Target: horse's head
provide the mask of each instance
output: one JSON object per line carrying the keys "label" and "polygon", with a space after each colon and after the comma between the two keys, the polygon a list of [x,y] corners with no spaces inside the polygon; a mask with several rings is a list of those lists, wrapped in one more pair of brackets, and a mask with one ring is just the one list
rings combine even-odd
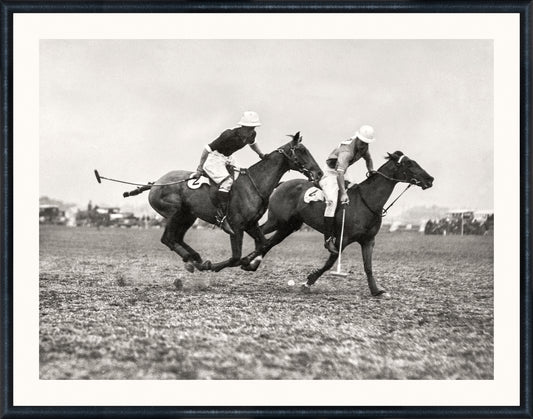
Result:
{"label": "horse's head", "polygon": [[423,189],[431,188],[434,178],[425,171],[416,161],[409,158],[400,151],[395,151],[393,154],[388,153],[387,160],[389,161],[383,165],[378,171],[379,172],[390,177],[398,181],[413,184],[419,186]]}
{"label": "horse's head", "polygon": [[302,137],[298,131],[295,135],[289,135],[292,139],[290,142],[284,145],[277,150],[280,153],[287,159],[290,169],[298,171],[305,175],[310,181],[317,183],[323,175],[323,173],[316,161],[309,151],[302,143]]}

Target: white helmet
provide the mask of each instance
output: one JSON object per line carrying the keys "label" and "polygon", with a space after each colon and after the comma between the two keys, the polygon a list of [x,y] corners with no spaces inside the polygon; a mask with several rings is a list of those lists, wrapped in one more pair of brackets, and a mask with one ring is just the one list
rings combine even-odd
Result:
{"label": "white helmet", "polygon": [[261,124],[259,117],[257,113],[253,111],[245,111],[242,116],[240,122],[239,120],[238,125],[245,126],[252,126],[250,127],[260,126]]}
{"label": "white helmet", "polygon": [[355,132],[354,138],[358,138],[362,141],[366,143],[371,143],[375,141],[374,134],[374,128],[368,125],[364,125],[360,127],[359,131]]}

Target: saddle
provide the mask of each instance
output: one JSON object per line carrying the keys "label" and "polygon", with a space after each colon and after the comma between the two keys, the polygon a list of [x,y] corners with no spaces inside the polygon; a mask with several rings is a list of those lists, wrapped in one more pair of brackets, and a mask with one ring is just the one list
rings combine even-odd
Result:
{"label": "saddle", "polygon": [[187,187],[190,189],[194,190],[198,189],[204,185],[215,185],[215,183],[208,177],[204,175],[203,175],[199,177],[191,177],[187,182]]}
{"label": "saddle", "polygon": [[[214,187],[218,188],[218,186],[210,177],[205,174],[197,178],[192,176],[195,174],[191,174],[190,178],[187,182],[187,187],[190,189],[195,190],[200,188],[204,185],[208,185],[210,187]],[[229,173],[233,173],[233,177],[234,181],[237,179],[240,173],[245,171],[246,169],[241,168],[241,169],[237,168],[234,166],[229,165],[227,168]]]}
{"label": "saddle", "polygon": [[306,190],[306,191],[304,195],[304,202],[307,203],[313,202],[315,201],[320,202],[325,200],[325,196],[322,190],[315,186],[313,186]]}
{"label": "saddle", "polygon": [[[325,201],[325,196],[323,191],[319,188],[315,186],[311,186],[311,187],[307,189],[304,195],[304,201],[305,203],[316,202],[321,202]],[[345,184],[347,189],[350,185],[346,180]]]}

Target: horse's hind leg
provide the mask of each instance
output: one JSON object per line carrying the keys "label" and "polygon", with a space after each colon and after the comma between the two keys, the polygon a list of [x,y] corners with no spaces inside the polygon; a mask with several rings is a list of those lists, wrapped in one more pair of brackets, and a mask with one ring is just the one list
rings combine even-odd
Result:
{"label": "horse's hind leg", "polygon": [[191,227],[195,220],[195,217],[189,214],[183,214],[180,212],[175,212],[168,221],[161,239],[161,242],[179,255],[185,263],[189,262],[191,260],[201,260],[200,255],[195,251],[183,242],[183,238],[187,230]]}
{"label": "horse's hind leg", "polygon": [[[266,240],[263,246],[243,258],[243,262],[242,269],[255,271],[259,266],[263,257],[275,246],[283,241],[287,237],[302,226],[303,222],[299,220],[293,220],[291,222],[280,225],[273,236]],[[263,228],[266,224],[261,227],[263,234],[266,230]]]}
{"label": "horse's hind leg", "polygon": [[190,246],[184,242],[184,237],[189,228],[193,225],[197,217],[196,217],[191,214],[189,214],[180,218],[180,225],[176,232],[176,236],[175,237],[177,244],[187,251],[190,254],[186,261],[184,260],[186,269],[190,272],[193,273],[196,266],[199,269],[203,269],[202,259],[199,253]]}
{"label": "horse's hind leg", "polygon": [[278,222],[272,217],[271,217],[269,213],[269,216],[267,220],[260,228],[263,234],[269,234],[277,230],[278,228]]}

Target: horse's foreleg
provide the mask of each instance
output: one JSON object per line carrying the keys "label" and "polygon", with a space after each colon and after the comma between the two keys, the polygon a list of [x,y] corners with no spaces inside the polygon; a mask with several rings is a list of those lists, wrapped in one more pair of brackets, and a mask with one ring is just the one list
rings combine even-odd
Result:
{"label": "horse's foreleg", "polygon": [[255,243],[255,250],[247,256],[241,259],[241,268],[245,270],[252,271],[257,270],[262,258],[261,254],[262,250],[265,245],[267,241],[261,229],[257,223],[255,225],[247,229],[246,232],[254,239]]}
{"label": "horse's foreleg", "polygon": [[386,290],[380,287],[377,283],[373,275],[372,266],[372,260],[373,248],[375,243],[374,239],[369,241],[361,244],[364,267],[365,273],[367,277],[368,284],[372,295],[377,296],[384,294]]}
{"label": "horse's foreleg", "polygon": [[235,234],[230,236],[231,241],[232,253],[232,257],[223,262],[215,263],[208,263],[210,270],[217,272],[227,267],[232,267],[241,265],[242,246],[243,240],[243,230],[235,230]]}
{"label": "horse's foreleg", "polygon": [[307,277],[307,282],[304,284],[308,287],[313,285],[323,273],[330,269],[338,258],[338,255],[332,254],[330,254],[329,257],[322,268],[317,269],[311,272]]}

